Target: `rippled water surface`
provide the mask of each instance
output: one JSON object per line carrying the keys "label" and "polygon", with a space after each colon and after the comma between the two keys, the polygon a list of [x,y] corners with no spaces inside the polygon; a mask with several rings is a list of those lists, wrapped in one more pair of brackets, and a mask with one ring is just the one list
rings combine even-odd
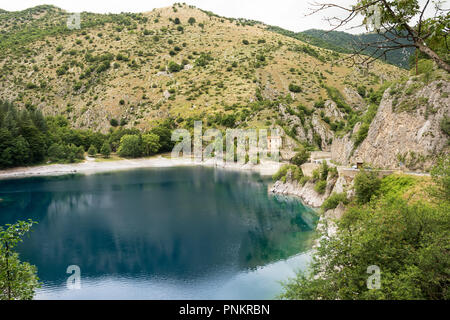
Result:
{"label": "rippled water surface", "polygon": [[[68,176],[0,181],[0,225],[30,218],[38,222],[33,231],[18,249],[21,259],[36,265],[43,285],[36,295],[37,299],[271,299],[280,293],[281,287],[279,282],[293,276],[295,270],[305,268],[314,235],[315,213],[295,199],[269,195],[266,190],[271,180],[263,179],[258,175],[226,171],[209,168],[184,168],[144,169],[86,176]],[[65,272],[69,265],[78,265],[81,271],[81,290],[70,290],[66,284],[69,275]]]}

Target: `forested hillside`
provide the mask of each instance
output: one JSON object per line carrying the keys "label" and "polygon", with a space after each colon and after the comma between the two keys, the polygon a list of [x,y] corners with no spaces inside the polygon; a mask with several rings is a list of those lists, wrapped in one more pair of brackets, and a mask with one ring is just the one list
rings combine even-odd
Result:
{"label": "forested hillside", "polygon": [[[313,29],[297,33],[277,27],[269,27],[270,30],[291,37],[295,38],[315,46],[340,52],[349,54],[363,48],[362,44],[367,43],[372,43],[386,40],[382,35],[374,33],[368,33],[356,35],[340,31],[329,31]],[[415,53],[415,50],[411,48],[406,48],[402,50],[387,52],[385,58],[383,55],[382,59],[388,63],[398,66],[402,68],[409,69],[411,65],[411,60]],[[375,49],[371,48],[362,51],[363,54],[370,55],[374,53]],[[399,43],[407,43],[407,40],[399,40]],[[384,45],[389,46],[389,41]]]}

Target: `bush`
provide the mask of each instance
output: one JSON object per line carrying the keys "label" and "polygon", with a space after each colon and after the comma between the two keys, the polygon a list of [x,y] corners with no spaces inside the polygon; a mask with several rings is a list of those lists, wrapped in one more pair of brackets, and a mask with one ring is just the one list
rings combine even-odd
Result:
{"label": "bush", "polygon": [[440,122],[440,127],[443,132],[447,135],[450,136],[450,117],[446,115],[444,115],[444,117]]}
{"label": "bush", "polygon": [[88,150],[89,157],[90,156],[94,156],[98,153],[97,148],[93,145],[91,145]]}
{"label": "bush", "polygon": [[118,150],[118,154],[122,157],[130,157],[134,158],[141,157],[143,154],[143,148],[142,137],[139,135],[124,135],[120,140],[120,145]]}
{"label": "bush", "polygon": [[[433,61],[426,59],[422,59],[418,61],[417,74],[417,75],[422,74],[431,73],[433,70]],[[411,70],[415,71],[415,67]]]}
{"label": "bush", "polygon": [[329,210],[334,209],[341,203],[343,203],[345,205],[349,203],[349,199],[348,201],[347,196],[345,193],[334,193],[329,197],[328,197],[322,205],[322,209],[325,211]]}
{"label": "bush", "polygon": [[114,119],[114,118],[110,120],[110,125],[114,127],[117,127],[119,124],[117,120],[118,119]]}
{"label": "bush", "polygon": [[318,180],[320,181],[316,182],[314,189],[317,193],[322,194],[320,195],[324,194],[327,186],[327,184],[326,180]]}
{"label": "bush", "polygon": [[48,157],[50,161],[55,162],[57,162],[61,160],[64,156],[64,151],[63,147],[59,144],[57,143],[53,143],[49,148],[47,154],[48,152]]}
{"label": "bush", "polygon": [[196,23],[196,19],[192,17],[191,16],[188,20],[188,22],[191,26],[192,25]]}
{"label": "bush", "polygon": [[303,146],[302,149],[291,159],[291,163],[297,166],[300,166],[308,161],[311,155],[309,151],[307,151]]}
{"label": "bush", "polygon": [[354,139],[355,147],[356,148],[365,140],[368,134],[368,132],[370,128],[370,124],[364,123],[363,123],[357,133]]}
{"label": "bush", "polygon": [[314,104],[314,107],[317,108],[324,108],[325,106],[325,101],[323,100],[318,100],[320,101],[316,101]]}
{"label": "bush", "polygon": [[295,84],[291,83],[289,86],[289,91],[296,93],[300,93],[302,91],[300,86],[299,86]]}
{"label": "bush", "polygon": [[244,39],[242,42],[244,45],[249,45],[249,41]]}
{"label": "bush", "polygon": [[381,186],[381,181],[375,172],[370,172],[363,170],[356,175],[354,182],[354,187],[356,199],[358,203],[363,204],[368,203],[371,199],[377,195],[379,190]]}
{"label": "bush", "polygon": [[288,171],[291,170],[292,175],[292,179],[296,181],[300,181],[304,176],[302,170],[298,167],[294,165],[284,165],[279,169],[277,173],[275,173],[272,177],[273,181],[277,181],[280,180],[284,182],[286,181],[286,176]]}
{"label": "bush", "polygon": [[183,66],[176,63],[172,61],[170,61],[168,65],[168,71],[172,73],[178,72],[182,70],[183,68]]}
{"label": "bush", "polygon": [[178,24],[177,25],[181,23],[180,19],[178,17],[174,19],[174,24]]}
{"label": "bush", "polygon": [[142,136],[143,150],[144,155],[147,156],[153,155],[157,153],[161,147],[161,146],[159,142],[160,138],[157,134],[147,133],[149,134],[145,134]]}
{"label": "bush", "polygon": [[213,60],[211,56],[208,54],[202,53],[198,59],[196,59],[195,64],[196,65],[202,67],[204,67],[209,64],[209,62]]}
{"label": "bush", "polygon": [[111,153],[111,149],[110,144],[106,141],[105,141],[102,146],[100,152],[105,158],[109,158],[109,157]]}
{"label": "bush", "polygon": [[48,155],[49,159],[53,162],[67,162],[72,163],[78,160],[84,160],[84,150],[82,146],[78,147],[73,144],[63,145],[64,144],[53,143],[48,150]]}
{"label": "bush", "polygon": [[358,86],[357,89],[358,94],[362,97],[364,98],[366,95],[366,87],[364,86]]}

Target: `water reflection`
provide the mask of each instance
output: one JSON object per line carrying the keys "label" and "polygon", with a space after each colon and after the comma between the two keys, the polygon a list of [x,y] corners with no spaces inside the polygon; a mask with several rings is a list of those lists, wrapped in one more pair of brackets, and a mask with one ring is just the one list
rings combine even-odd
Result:
{"label": "water reflection", "polygon": [[238,275],[295,255],[310,248],[316,216],[295,199],[272,197],[267,194],[267,182],[256,175],[241,174],[206,168],[170,168],[140,170],[94,175],[0,181],[0,225],[30,218],[39,222],[30,236],[20,247],[21,258],[37,266],[41,280],[48,286],[60,287],[68,275],[64,274],[68,265],[80,265],[84,277],[92,279],[165,279],[167,283],[171,281],[206,282],[221,275]]}

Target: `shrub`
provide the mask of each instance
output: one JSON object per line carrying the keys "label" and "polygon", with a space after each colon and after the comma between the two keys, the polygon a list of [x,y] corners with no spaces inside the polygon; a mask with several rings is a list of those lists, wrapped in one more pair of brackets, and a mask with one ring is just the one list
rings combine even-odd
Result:
{"label": "shrub", "polygon": [[373,197],[377,195],[379,190],[381,186],[381,181],[375,172],[369,172],[364,170],[356,175],[354,182],[354,187],[356,199],[358,203],[363,204],[368,203]]}
{"label": "shrub", "polygon": [[359,146],[366,138],[368,134],[368,132],[370,128],[370,124],[364,123],[363,123],[360,128],[356,134],[354,141],[355,143],[355,148]]}
{"label": "shrub", "polygon": [[117,127],[119,124],[117,120],[113,118],[113,119],[110,120],[110,125],[114,127]]}
{"label": "shrub", "polygon": [[[422,59],[418,61],[417,71],[417,75],[422,74],[431,73],[433,69],[433,61],[426,59]],[[415,70],[414,67],[412,70],[416,71]]]}
{"label": "shrub", "polygon": [[196,19],[194,17],[190,17],[188,20],[188,22],[191,26],[192,25],[196,23]]}
{"label": "shrub", "polygon": [[304,186],[310,179],[311,178],[307,176],[303,176],[299,181],[299,184],[302,186]]}
{"label": "shrub", "polygon": [[102,146],[100,152],[105,158],[109,158],[109,157],[111,153],[111,149],[110,144],[106,141],[105,141]]}
{"label": "shrub", "polygon": [[345,205],[349,203],[349,199],[348,201],[347,196],[345,193],[334,193],[329,197],[328,197],[322,205],[322,209],[325,211],[329,210],[334,209],[341,203],[343,203]]}
{"label": "shrub", "polygon": [[314,107],[317,108],[324,108],[325,106],[325,101],[323,100],[318,100],[320,101],[316,101],[314,104]]}
{"label": "shrub", "polygon": [[325,193],[326,188],[327,184],[326,180],[318,180],[320,181],[316,182],[314,189],[317,193],[321,194],[321,195]]}
{"label": "shrub", "polygon": [[447,135],[450,136],[450,117],[446,115],[444,115],[444,117],[440,122],[440,127],[443,132]]}
{"label": "shrub", "polygon": [[183,68],[183,66],[176,63],[172,61],[170,61],[168,65],[168,71],[172,73],[178,72],[182,70]]}
{"label": "shrub", "polygon": [[302,172],[301,168],[294,165],[283,165],[278,171],[278,172],[273,175],[272,178],[275,181],[282,180],[280,181],[286,182],[286,176],[289,170],[291,170],[292,175],[292,179],[295,181],[301,181],[301,180],[304,176],[303,172]]}
{"label": "shrub", "polygon": [[307,151],[303,146],[302,149],[291,159],[291,163],[297,166],[300,166],[308,161],[311,155],[309,151]]}
{"label": "shrub", "polygon": [[95,156],[98,152],[97,153],[97,148],[93,145],[91,145],[88,150],[88,154],[91,156]]}
{"label": "shrub", "polygon": [[313,169],[312,175],[312,179],[315,181],[319,180],[320,176],[320,172],[319,169],[315,169],[314,171]]}
{"label": "shrub", "polygon": [[138,135],[124,135],[120,140],[120,145],[118,151],[118,152],[121,157],[132,157],[134,158],[141,157],[143,153],[143,150],[142,137]]}
{"label": "shrub", "polygon": [[289,86],[289,91],[296,93],[300,93],[302,91],[300,86],[299,86],[295,84],[291,83]]}
{"label": "shrub", "polygon": [[212,57],[208,54],[202,53],[198,59],[196,59],[195,63],[197,66],[204,67],[209,64],[209,63],[212,59]]}
{"label": "shrub", "polygon": [[178,24],[177,25],[181,23],[180,19],[178,17],[174,19],[174,24]]}
{"label": "shrub", "polygon": [[145,133],[142,137],[143,151],[144,155],[148,156],[151,155],[155,154],[160,150],[161,146],[159,142],[160,138],[158,135],[150,133],[146,134]]}
{"label": "shrub", "polygon": [[357,89],[358,94],[362,97],[364,98],[366,95],[366,87],[364,86],[358,86]]}
{"label": "shrub", "polygon": [[53,143],[49,148],[47,154],[48,152],[48,157],[50,161],[55,162],[60,161],[60,159],[62,159],[64,155],[64,151],[62,145],[61,145],[57,143]]}
{"label": "shrub", "polygon": [[249,45],[249,41],[245,39],[241,42],[245,45]]}

